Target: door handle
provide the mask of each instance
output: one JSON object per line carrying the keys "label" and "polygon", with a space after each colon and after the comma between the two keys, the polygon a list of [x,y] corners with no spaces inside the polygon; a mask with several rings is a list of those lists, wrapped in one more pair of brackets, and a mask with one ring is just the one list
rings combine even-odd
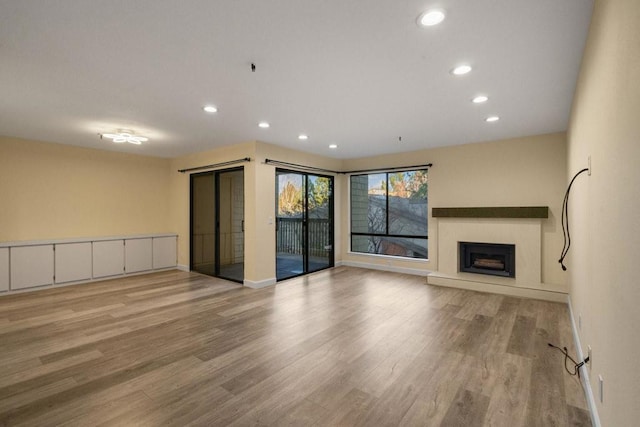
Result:
{"label": "door handle", "polygon": [[246,231],[244,229],[244,220],[242,220],[241,223],[241,230],[242,232]]}

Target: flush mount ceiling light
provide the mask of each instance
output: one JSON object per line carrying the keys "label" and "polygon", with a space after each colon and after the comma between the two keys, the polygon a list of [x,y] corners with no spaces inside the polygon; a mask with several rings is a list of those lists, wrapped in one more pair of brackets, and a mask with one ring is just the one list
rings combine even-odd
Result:
{"label": "flush mount ceiling light", "polygon": [[308,138],[309,137],[305,134],[300,134],[298,137],[299,140],[307,140]]}
{"label": "flush mount ceiling light", "polygon": [[329,147],[331,149],[337,149],[338,145],[337,147],[337,144],[330,144]]}
{"label": "flush mount ceiling light", "polygon": [[500,119],[499,116],[490,116],[485,119],[486,122],[495,122],[499,120]]}
{"label": "flush mount ceiling light", "polygon": [[216,107],[212,105],[208,105],[203,107],[203,110],[208,113],[215,113],[218,111]]}
{"label": "flush mount ceiling light", "polygon": [[455,75],[463,75],[469,73],[472,69],[472,67],[468,65],[464,64],[466,65],[460,65],[451,70],[451,73]]}
{"label": "flush mount ceiling light", "polygon": [[488,97],[483,95],[481,95],[474,97],[472,100],[472,102],[477,104],[486,102],[488,99]]}
{"label": "flush mount ceiling light", "polygon": [[270,126],[271,125],[267,122],[261,122],[257,125],[261,128],[269,128]]}
{"label": "flush mount ceiling light", "polygon": [[101,138],[106,138],[110,139],[115,143],[124,143],[126,142],[137,145],[141,145],[141,143],[149,140],[148,138],[140,136],[135,135],[132,131],[128,130],[123,130],[122,129],[114,133],[99,134]]}
{"label": "flush mount ceiling light", "polygon": [[441,23],[445,19],[445,15],[444,11],[437,9],[433,9],[427,11],[419,16],[417,21],[420,27],[434,26]]}

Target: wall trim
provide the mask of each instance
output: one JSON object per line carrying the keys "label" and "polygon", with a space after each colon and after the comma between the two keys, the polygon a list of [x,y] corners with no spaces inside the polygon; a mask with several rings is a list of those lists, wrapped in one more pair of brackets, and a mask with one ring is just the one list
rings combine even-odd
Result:
{"label": "wall trim", "polygon": [[392,265],[385,265],[370,263],[354,261],[342,261],[334,265],[339,266],[347,266],[377,270],[407,274],[422,276],[428,276],[432,271],[421,269],[411,268],[394,266]]}
{"label": "wall trim", "polygon": [[276,284],[276,278],[268,278],[270,279],[266,279],[258,281],[253,281],[245,279],[243,283],[244,286],[249,288],[258,289],[274,285]]}
{"label": "wall trim", "polygon": [[[586,365],[584,365],[580,368],[581,372],[581,380],[587,400],[592,423],[594,427],[601,427],[598,411],[590,382],[588,369]],[[567,299],[574,341],[574,344],[576,348],[578,360],[584,360],[584,357],[579,335],[576,326],[570,295],[568,295]]]}
{"label": "wall trim", "polygon": [[180,264],[177,264],[176,268],[181,271],[188,272],[190,272],[190,270],[189,266]]}
{"label": "wall trim", "polygon": [[431,285],[458,288],[468,290],[506,295],[518,297],[530,298],[556,302],[566,303],[568,294],[562,292],[546,290],[517,286],[502,285],[490,283],[460,279],[435,272],[427,275],[427,283]]}

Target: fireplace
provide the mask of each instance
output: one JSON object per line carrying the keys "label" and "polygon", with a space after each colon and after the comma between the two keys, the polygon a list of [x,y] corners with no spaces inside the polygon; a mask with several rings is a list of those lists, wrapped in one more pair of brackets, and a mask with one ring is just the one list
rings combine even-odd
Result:
{"label": "fireplace", "polygon": [[509,244],[477,243],[473,242],[458,242],[459,246],[459,271],[463,272],[515,278],[515,244]]}

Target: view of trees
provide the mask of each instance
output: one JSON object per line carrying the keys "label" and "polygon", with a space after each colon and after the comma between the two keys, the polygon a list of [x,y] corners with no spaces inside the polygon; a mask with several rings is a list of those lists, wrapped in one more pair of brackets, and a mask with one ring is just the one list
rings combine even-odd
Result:
{"label": "view of trees", "polygon": [[[278,216],[300,216],[304,208],[304,185],[301,179],[295,179],[289,175],[280,175],[278,201]],[[327,207],[330,195],[330,179],[323,177],[309,176],[308,183],[308,204],[309,212],[312,213],[316,208]],[[294,178],[300,178],[296,174]]]}
{"label": "view of trees", "polygon": [[[426,170],[420,170],[416,171],[412,171],[392,173],[389,174],[389,184],[388,195],[405,198],[418,199],[426,199],[428,191],[427,172]],[[387,185],[384,180],[381,185]]]}
{"label": "view of trees", "polygon": [[399,172],[351,176],[351,231],[359,235],[352,235],[352,250],[360,252],[427,258],[427,209],[428,183],[426,170],[415,170]]}

